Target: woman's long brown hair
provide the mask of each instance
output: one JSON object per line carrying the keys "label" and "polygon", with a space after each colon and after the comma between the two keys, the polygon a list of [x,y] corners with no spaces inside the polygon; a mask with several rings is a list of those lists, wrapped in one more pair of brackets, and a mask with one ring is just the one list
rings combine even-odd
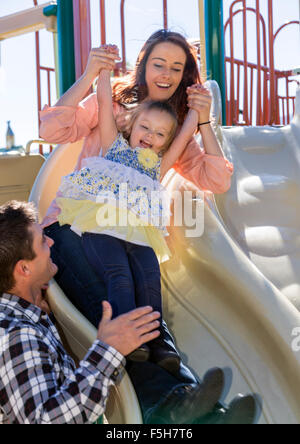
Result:
{"label": "woman's long brown hair", "polygon": [[197,51],[181,34],[165,30],[159,30],[150,36],[144,45],[138,57],[135,68],[131,73],[124,77],[116,80],[113,85],[113,100],[123,105],[140,103],[148,96],[148,90],[145,77],[146,71],[146,63],[152,51],[157,44],[167,42],[173,43],[183,49],[187,58],[182,80],[172,97],[167,101],[173,108],[177,114],[179,124],[181,126],[188,111],[186,88],[196,83],[201,83],[197,62]]}

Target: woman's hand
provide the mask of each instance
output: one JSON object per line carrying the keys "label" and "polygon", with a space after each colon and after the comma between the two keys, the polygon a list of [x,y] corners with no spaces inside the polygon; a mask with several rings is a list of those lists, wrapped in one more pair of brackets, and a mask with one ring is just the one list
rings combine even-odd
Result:
{"label": "woman's hand", "polygon": [[[198,124],[205,123],[210,121],[210,114],[212,99],[210,92],[203,85],[197,84],[187,88],[188,102],[188,107],[198,112]],[[209,125],[203,125],[199,127],[202,139],[202,143],[206,154],[212,155],[220,157],[224,157],[221,147],[217,139],[212,127],[208,124]]]}
{"label": "woman's hand", "polygon": [[198,115],[198,122],[199,124],[210,121],[210,113],[212,101],[211,95],[208,89],[198,83],[187,88],[188,102],[188,107],[197,111]]}
{"label": "woman's hand", "polygon": [[103,45],[98,48],[94,48],[90,51],[86,68],[84,74],[84,76],[91,78],[93,81],[97,77],[102,69],[106,69],[110,71],[114,70],[116,60],[120,60],[118,48],[114,45]]}

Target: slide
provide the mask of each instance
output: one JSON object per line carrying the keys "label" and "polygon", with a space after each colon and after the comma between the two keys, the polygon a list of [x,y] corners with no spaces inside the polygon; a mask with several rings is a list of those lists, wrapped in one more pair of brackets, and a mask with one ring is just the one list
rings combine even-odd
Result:
{"label": "slide", "polygon": [[[299,424],[300,420],[300,286],[300,206],[299,202],[300,188],[300,92],[298,91],[295,116],[291,125],[282,128],[256,127],[215,128],[227,157],[234,163],[235,171],[230,191],[220,196],[202,193],[174,172],[169,173],[164,182],[170,192],[176,191],[177,196],[192,189],[191,204],[204,222],[204,232],[200,237],[186,236],[189,226],[175,226],[170,229],[170,244],[173,254],[171,260],[161,265],[165,318],[175,338],[183,359],[201,379],[209,367],[219,366],[226,369],[227,380],[223,400],[226,404],[238,393],[256,392],[262,403],[262,413],[258,422],[265,424]],[[70,303],[53,280],[48,293],[50,304],[59,322],[63,339],[76,358],[80,359],[96,335],[96,331]],[[33,188],[30,199],[38,205],[42,218],[59,185],[60,177],[73,169],[82,143],[59,146],[43,166]],[[135,393],[127,376],[112,392],[106,414],[109,423],[140,423],[142,419]]]}

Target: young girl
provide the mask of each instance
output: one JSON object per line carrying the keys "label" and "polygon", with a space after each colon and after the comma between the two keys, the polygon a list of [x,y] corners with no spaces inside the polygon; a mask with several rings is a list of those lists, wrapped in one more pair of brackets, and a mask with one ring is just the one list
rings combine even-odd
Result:
{"label": "young girl", "polygon": [[[195,132],[198,121],[198,113],[191,108],[178,135],[174,138],[177,127],[177,117],[170,105],[162,102],[146,101],[139,105],[132,118],[130,134],[127,141],[118,131],[114,117],[109,70],[102,70],[98,78],[97,93],[99,108],[99,127],[102,157],[87,158],[82,169],[63,178],[60,190],[62,196],[57,201],[61,211],[59,218],[60,225],[70,224],[73,230],[83,235],[83,245],[87,258],[93,258],[91,265],[106,282],[108,294],[108,299],[112,306],[114,316],[127,312],[137,306],[151,305],[156,311],[162,312],[159,260],[163,260],[171,254],[164,239],[167,234],[165,227],[161,223],[166,206],[163,188],[159,182],[176,161]],[[150,359],[170,371],[177,371],[181,360],[173,348],[167,344],[162,334],[160,338],[150,342]],[[149,348],[145,345],[129,357],[135,360],[146,360],[149,356]],[[125,187],[128,192],[126,209],[121,207],[121,189]],[[111,220],[120,221],[125,215],[128,222],[126,226],[112,225]],[[152,200],[153,192],[159,193],[163,203]],[[118,56],[116,47],[108,46],[107,51]],[[113,195],[116,200],[107,199]],[[155,224],[154,220],[160,220],[159,224]]]}

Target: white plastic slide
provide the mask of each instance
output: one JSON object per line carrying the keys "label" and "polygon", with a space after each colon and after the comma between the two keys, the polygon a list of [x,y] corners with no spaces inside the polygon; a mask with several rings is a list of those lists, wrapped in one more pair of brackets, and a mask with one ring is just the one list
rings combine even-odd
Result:
{"label": "white plastic slide", "polygon": [[[300,161],[300,99],[298,91],[296,114],[292,124],[283,128],[259,127],[218,128],[218,132],[226,155],[234,163],[235,169],[231,190],[221,196],[204,195],[204,234],[200,237],[185,237],[186,227],[172,227],[170,239],[173,255],[171,260],[162,265],[163,293],[165,316],[184,360],[201,378],[208,368],[218,366],[228,369],[227,389],[223,401],[228,402],[239,392],[246,393],[253,392],[259,394],[263,407],[259,422],[271,424],[296,424],[300,422],[300,309],[300,263],[299,259],[300,229],[299,205],[300,185],[299,173]],[[95,330],[73,307],[54,281],[49,290],[50,303],[63,331],[65,341],[79,359],[83,355],[96,334]],[[31,199],[37,203],[42,218],[57,189],[62,175],[72,171],[82,144],[58,146],[43,167],[32,190]],[[106,417],[110,423],[140,423],[141,415],[135,394],[128,377],[112,392]],[[169,191],[195,188],[174,172],[170,172],[166,180]]]}

